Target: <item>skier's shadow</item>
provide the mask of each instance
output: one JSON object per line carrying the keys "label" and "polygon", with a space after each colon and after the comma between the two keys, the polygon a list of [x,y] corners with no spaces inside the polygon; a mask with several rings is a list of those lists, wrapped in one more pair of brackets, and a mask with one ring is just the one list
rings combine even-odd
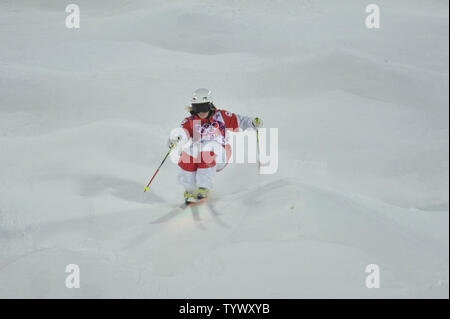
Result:
{"label": "skier's shadow", "polygon": [[80,183],[80,195],[88,197],[92,197],[104,192],[108,192],[112,195],[128,201],[132,201],[140,203],[156,203],[154,202],[165,203],[164,199],[152,192],[143,193],[143,185],[131,180],[116,177],[101,175],[88,175],[79,177]]}
{"label": "skier's shadow", "polygon": [[[174,209],[168,213],[153,221],[149,224],[158,224],[166,222],[175,217],[179,214],[183,212],[187,209],[191,209],[193,220],[197,227],[201,229],[206,229],[204,225],[203,225],[201,221],[199,207],[197,206],[193,206],[183,209],[179,207]],[[225,228],[230,228],[230,226],[221,220],[219,216],[220,215],[212,203],[207,203],[206,205],[209,209],[214,221],[219,225]]]}
{"label": "skier's shadow", "polygon": [[[231,227],[221,220],[217,211],[213,205],[213,204],[209,202],[205,204],[209,209],[211,215],[212,215],[213,219],[216,223],[222,227],[226,228],[230,228]],[[206,230],[205,226],[203,225],[201,221],[199,207],[197,206],[193,206],[189,208],[193,209],[192,210],[192,216],[195,223],[197,227],[203,230]]]}
{"label": "skier's shadow", "polygon": [[211,203],[207,203],[209,209],[214,221],[219,225],[225,228],[230,228],[230,226],[224,222],[222,220],[219,216],[221,216],[220,215],[213,204]]}

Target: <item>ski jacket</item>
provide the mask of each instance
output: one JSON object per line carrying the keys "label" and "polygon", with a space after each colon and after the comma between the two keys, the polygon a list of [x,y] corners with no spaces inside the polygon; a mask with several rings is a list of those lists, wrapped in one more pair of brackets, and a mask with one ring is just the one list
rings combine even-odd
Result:
{"label": "ski jacket", "polygon": [[227,144],[228,138],[227,131],[230,130],[234,131],[245,130],[249,128],[254,128],[253,124],[253,118],[229,112],[225,110],[221,110],[217,109],[209,118],[203,119],[200,118],[196,115],[192,115],[184,119],[181,123],[181,128],[183,128],[184,134],[183,139],[187,141],[192,138],[192,143],[200,143],[208,141],[216,141],[223,145]]}

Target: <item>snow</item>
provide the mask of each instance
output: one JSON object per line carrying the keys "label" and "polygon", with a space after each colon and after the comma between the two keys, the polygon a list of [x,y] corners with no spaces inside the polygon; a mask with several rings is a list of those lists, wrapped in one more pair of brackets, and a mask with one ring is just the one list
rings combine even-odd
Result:
{"label": "snow", "polygon": [[[0,298],[441,298],[449,297],[449,244],[448,1],[377,1],[381,11],[381,29],[371,31],[364,26],[366,2],[356,0],[341,2],[322,0],[235,1],[231,0],[122,1],[76,0],[81,10],[81,29],[65,29],[65,4],[56,0],[36,1],[1,1],[0,6]],[[191,92],[200,87],[211,88],[220,107],[242,114],[262,116],[266,127],[279,128],[279,169],[275,175],[257,175],[256,164],[232,164],[218,174],[212,196],[215,213],[207,206],[199,206],[197,216],[189,210],[166,216],[182,199],[182,189],[176,182],[176,165],[167,161],[147,193],[142,190],[167,151],[166,136],[184,117]],[[81,288],[68,290],[65,285],[67,264],[80,266]],[[366,265],[377,264],[380,268],[380,289],[366,289]]]}

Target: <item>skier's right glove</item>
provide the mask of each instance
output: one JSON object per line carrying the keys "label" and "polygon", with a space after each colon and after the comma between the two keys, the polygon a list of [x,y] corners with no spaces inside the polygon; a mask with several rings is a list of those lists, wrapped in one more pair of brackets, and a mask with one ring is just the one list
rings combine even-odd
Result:
{"label": "skier's right glove", "polygon": [[169,136],[169,139],[167,141],[167,146],[170,148],[175,147],[181,139],[181,136],[179,136],[176,138],[175,139]]}
{"label": "skier's right glove", "polygon": [[168,141],[167,143],[169,148],[171,148],[175,147],[178,143],[183,142],[183,139],[185,139],[185,133],[182,128],[177,128],[172,131],[169,136]]}

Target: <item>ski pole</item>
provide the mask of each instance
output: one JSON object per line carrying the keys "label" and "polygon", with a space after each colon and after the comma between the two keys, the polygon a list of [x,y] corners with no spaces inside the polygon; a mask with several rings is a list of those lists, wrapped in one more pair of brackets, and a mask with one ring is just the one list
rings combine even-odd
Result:
{"label": "ski pole", "polygon": [[256,129],[257,146],[257,150],[258,164],[258,174],[260,174],[260,169],[261,165],[260,158],[260,154],[259,137],[259,131],[260,130]]}
{"label": "ski pole", "polygon": [[168,152],[161,163],[156,171],[152,177],[150,181],[145,188],[144,191],[145,192],[149,190],[149,187],[155,177],[166,160],[174,147],[177,145],[175,144],[173,144],[170,148]]}

